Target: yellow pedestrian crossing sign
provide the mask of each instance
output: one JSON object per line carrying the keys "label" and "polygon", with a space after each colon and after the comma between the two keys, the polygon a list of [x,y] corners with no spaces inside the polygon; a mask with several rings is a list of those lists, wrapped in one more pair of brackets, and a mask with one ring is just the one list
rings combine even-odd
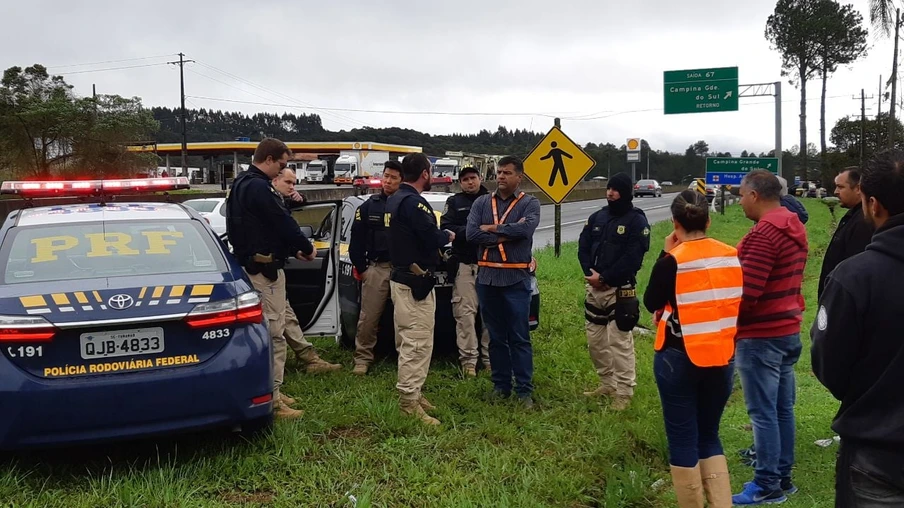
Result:
{"label": "yellow pedestrian crossing sign", "polygon": [[561,203],[565,198],[583,179],[595,165],[595,161],[557,127],[553,127],[534,149],[530,153],[523,162],[525,175],[532,181],[555,203]]}

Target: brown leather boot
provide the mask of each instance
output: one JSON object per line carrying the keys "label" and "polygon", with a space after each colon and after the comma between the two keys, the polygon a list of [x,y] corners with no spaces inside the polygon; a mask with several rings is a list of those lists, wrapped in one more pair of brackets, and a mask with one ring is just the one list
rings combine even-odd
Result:
{"label": "brown leather boot", "polygon": [[288,396],[281,392],[280,392],[279,396],[279,400],[284,404],[289,405],[293,405],[297,402],[296,401],[295,399]]}
{"label": "brown leather boot", "polygon": [[699,463],[703,486],[708,503],[710,508],[730,508],[732,505],[732,493],[727,461],[725,455],[718,455],[706,459],[702,459]]}
{"label": "brown leather boot", "polygon": [[292,419],[300,417],[304,414],[304,411],[300,410],[293,409],[281,401],[277,403],[276,402],[273,413],[276,418],[285,419]]}
{"label": "brown leather boot", "polygon": [[613,410],[618,411],[623,411],[627,409],[630,405],[632,398],[631,396],[627,396],[617,395],[614,400],[610,406]]}
{"label": "brown leather boot", "polygon": [[339,364],[335,364],[329,363],[325,361],[319,357],[316,357],[306,365],[306,372],[310,374],[316,374],[335,371],[339,370],[343,367]]}
{"label": "brown leather boot", "polygon": [[440,421],[428,415],[422,407],[419,400],[405,399],[400,399],[400,409],[403,413],[417,417],[422,422],[429,425],[440,425]]}
{"label": "brown leather boot", "polygon": [[692,468],[682,467],[671,465],[670,467],[674,490],[676,495],[679,508],[704,508],[702,483],[699,464]]}
{"label": "brown leather boot", "polygon": [[467,366],[463,366],[463,370],[466,377],[477,377],[476,366],[472,365],[465,365]]}
{"label": "brown leather boot", "polygon": [[352,373],[356,375],[362,376],[366,375],[370,367],[366,364],[355,364]]}
{"label": "brown leather boot", "polygon": [[422,395],[421,396],[419,400],[419,403],[421,407],[424,411],[432,411],[438,409],[433,405]]}

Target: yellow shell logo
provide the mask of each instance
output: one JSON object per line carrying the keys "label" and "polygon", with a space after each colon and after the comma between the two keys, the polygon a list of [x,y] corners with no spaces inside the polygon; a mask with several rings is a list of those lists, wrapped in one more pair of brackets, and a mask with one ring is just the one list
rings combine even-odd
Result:
{"label": "yellow shell logo", "polygon": [[628,140],[627,144],[627,148],[631,150],[637,150],[640,144],[638,139],[633,139],[633,138]]}

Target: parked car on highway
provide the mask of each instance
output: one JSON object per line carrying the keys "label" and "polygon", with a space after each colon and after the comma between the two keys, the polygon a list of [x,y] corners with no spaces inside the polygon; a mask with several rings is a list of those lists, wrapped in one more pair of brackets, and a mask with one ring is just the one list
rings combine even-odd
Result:
{"label": "parked car on highway", "polygon": [[673,182],[669,181],[665,181],[660,185],[665,186],[670,186],[674,185]]}
{"label": "parked car on highway", "polygon": [[648,195],[654,197],[662,197],[662,188],[658,181],[651,179],[642,179],[637,182],[634,187],[634,196],[636,197]]}
{"label": "parked car on highway", "polygon": [[225,198],[205,198],[203,199],[194,199],[183,202],[184,205],[194,209],[206,220],[217,235],[223,235],[226,231],[226,223],[225,219],[226,215]]}

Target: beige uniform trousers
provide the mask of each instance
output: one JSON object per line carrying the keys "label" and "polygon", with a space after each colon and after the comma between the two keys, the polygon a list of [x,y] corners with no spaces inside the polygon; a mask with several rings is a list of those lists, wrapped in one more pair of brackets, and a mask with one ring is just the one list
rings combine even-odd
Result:
{"label": "beige uniform trousers", "polygon": [[395,341],[398,354],[398,380],[397,387],[401,399],[409,401],[420,400],[422,388],[428,374],[433,348],[433,336],[435,320],[435,290],[431,292],[424,300],[419,301],[415,300],[409,287],[391,280],[390,284],[394,310]]}
{"label": "beige uniform trousers", "polygon": [[[614,319],[614,308],[605,317],[609,319],[608,325],[597,324],[585,319],[585,325],[590,356],[603,387],[614,388],[616,395],[631,397],[636,386],[635,359],[633,336],[631,331],[626,332],[619,330]],[[616,287],[603,291],[586,284],[586,302],[595,307],[605,309],[616,304]]]}
{"label": "beige uniform trousers", "polygon": [[370,365],[374,360],[374,349],[377,343],[378,325],[390,295],[391,262],[371,262],[366,272],[362,286],[360,311],[357,326],[355,345],[354,364]]}
{"label": "beige uniform trousers", "polygon": [[292,349],[300,359],[307,363],[309,363],[318,358],[313,345],[304,338],[303,331],[290,303],[287,302],[285,313],[286,316],[284,334],[288,348]]}
{"label": "beige uniform trousers", "polygon": [[287,311],[288,305],[286,293],[286,282],[284,270],[279,269],[277,281],[272,281],[262,274],[252,275],[248,274],[254,288],[261,294],[263,311],[271,340],[273,359],[274,389],[273,393],[274,401],[279,401],[280,388],[283,383],[287,351],[287,344],[284,335],[286,329]]}
{"label": "beige uniform trousers", "polygon": [[483,327],[480,343],[480,351],[478,351],[478,341],[476,327],[476,318],[478,314],[478,299],[476,289],[476,277],[479,265],[461,263],[453,285],[452,302],[453,315],[456,322],[456,328],[457,346],[459,350],[459,359],[462,366],[476,366],[479,357],[486,366],[489,362],[489,336],[486,326]]}

